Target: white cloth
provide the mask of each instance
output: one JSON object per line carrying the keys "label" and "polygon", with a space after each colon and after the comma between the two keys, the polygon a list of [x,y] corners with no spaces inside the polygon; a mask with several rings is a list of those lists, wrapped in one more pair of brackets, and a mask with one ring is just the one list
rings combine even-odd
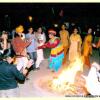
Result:
{"label": "white cloth", "polygon": [[2,53],[5,51],[1,50],[0,50],[0,53],[4,54]]}
{"label": "white cloth", "polygon": [[92,66],[87,77],[86,78],[86,85],[88,92],[92,95],[100,95],[100,82],[98,80],[97,71],[95,67],[93,66]]}
{"label": "white cloth", "polygon": [[[44,60],[43,49],[39,49],[38,51],[37,49],[37,57],[36,64],[36,68],[38,68],[41,62]],[[45,33],[41,34],[39,34],[36,36],[37,40],[42,40],[42,42],[40,43],[37,42],[37,46],[40,46],[44,44],[46,40]]]}
{"label": "white cloth", "polygon": [[21,58],[16,58],[17,62],[17,66],[16,66],[19,71],[21,71],[21,69],[27,67],[28,60],[27,57],[19,57]]}
{"label": "white cloth", "polygon": [[38,68],[40,64],[44,59],[43,53],[43,49],[39,49],[38,51],[37,49],[37,57],[36,64],[36,68]]}
{"label": "white cloth", "polygon": [[17,87],[18,88],[4,90],[0,90],[0,97],[7,98],[15,97],[19,97],[20,96],[19,92],[19,88]]}

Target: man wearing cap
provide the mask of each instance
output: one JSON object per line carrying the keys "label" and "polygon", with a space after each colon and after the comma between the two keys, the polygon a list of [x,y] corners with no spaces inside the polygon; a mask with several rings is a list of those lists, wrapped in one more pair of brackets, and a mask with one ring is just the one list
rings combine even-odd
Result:
{"label": "man wearing cap", "polygon": [[49,60],[49,68],[53,71],[58,72],[58,71],[60,68],[61,67],[64,56],[63,49],[63,44],[62,46],[61,42],[59,38],[54,35],[56,35],[56,31],[52,29],[51,29],[48,31],[50,40],[46,43],[43,45],[38,47],[38,49],[45,48],[51,48],[51,52]]}
{"label": "man wearing cap", "polygon": [[26,41],[24,38],[26,37],[23,37],[23,33],[24,29],[22,25],[21,25],[17,27],[16,30],[16,35],[14,39],[12,41],[12,43],[11,43],[14,50],[16,54],[16,58],[17,68],[20,72],[23,67],[24,69],[28,61],[27,56],[26,47],[32,42],[30,40]]}

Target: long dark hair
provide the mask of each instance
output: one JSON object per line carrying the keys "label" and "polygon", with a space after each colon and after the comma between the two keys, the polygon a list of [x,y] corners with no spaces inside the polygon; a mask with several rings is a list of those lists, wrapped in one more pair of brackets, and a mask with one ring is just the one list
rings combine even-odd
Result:
{"label": "long dark hair", "polygon": [[79,28],[76,26],[72,28],[71,33],[75,32],[74,31],[74,29],[77,29],[78,32],[77,32],[79,35]]}
{"label": "long dark hair", "polygon": [[41,34],[43,34],[43,30],[42,26],[40,26],[37,28],[37,32],[40,27],[42,31]]}
{"label": "long dark hair", "polygon": [[65,26],[65,30],[67,30],[67,27],[65,23],[64,23],[62,24],[61,24],[60,28],[62,31],[62,26],[64,25]]}

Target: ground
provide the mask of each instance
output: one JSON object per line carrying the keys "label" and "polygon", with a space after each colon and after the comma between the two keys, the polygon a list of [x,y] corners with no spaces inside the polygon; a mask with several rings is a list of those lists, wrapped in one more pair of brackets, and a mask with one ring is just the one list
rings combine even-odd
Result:
{"label": "ground", "polygon": [[[38,80],[38,79],[47,75],[52,75],[53,74],[50,70],[49,68],[48,70],[48,62],[47,58],[49,57],[50,50],[47,49],[44,51],[45,53],[44,52],[45,60],[44,59],[40,66],[40,70],[36,71],[32,71],[34,70],[30,71],[30,72],[28,76],[29,78],[29,80],[26,80],[23,84],[19,84],[20,93],[20,97],[42,97],[45,96],[43,97],[52,96],[54,95],[50,95],[44,94],[41,92],[37,90],[36,85],[36,80]],[[91,63],[95,61],[98,62],[99,62],[99,58],[100,60],[99,55],[97,50],[93,50],[93,53],[91,57]],[[88,74],[88,70],[85,66],[84,70],[84,74],[87,75]]]}

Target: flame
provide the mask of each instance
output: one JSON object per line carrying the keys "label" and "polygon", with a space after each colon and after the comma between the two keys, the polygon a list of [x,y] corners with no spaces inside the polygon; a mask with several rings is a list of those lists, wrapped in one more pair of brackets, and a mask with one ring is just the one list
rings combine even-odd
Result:
{"label": "flame", "polygon": [[83,76],[83,61],[84,61],[83,57],[79,58],[78,56],[75,61],[70,63],[68,67],[61,72],[60,71],[60,75],[58,71],[58,73],[54,73],[58,75],[58,79],[57,77],[53,77],[53,79],[46,78],[46,82],[45,80],[43,80],[40,82],[38,83],[42,84],[41,86],[42,88],[45,87],[44,89],[45,89],[54,93],[55,94],[63,95],[68,96],[66,95],[71,96],[75,96],[73,95],[78,96],[87,96],[88,92],[85,86],[86,82]]}
{"label": "flame", "polygon": [[75,77],[77,72],[80,71],[84,72],[83,71],[83,62],[81,58],[77,57],[75,61],[69,64],[69,65],[66,69],[62,71],[58,78],[53,80],[52,83],[52,88],[56,90],[57,88],[61,90],[62,89],[67,89],[71,88],[70,85],[73,84],[74,84]]}

